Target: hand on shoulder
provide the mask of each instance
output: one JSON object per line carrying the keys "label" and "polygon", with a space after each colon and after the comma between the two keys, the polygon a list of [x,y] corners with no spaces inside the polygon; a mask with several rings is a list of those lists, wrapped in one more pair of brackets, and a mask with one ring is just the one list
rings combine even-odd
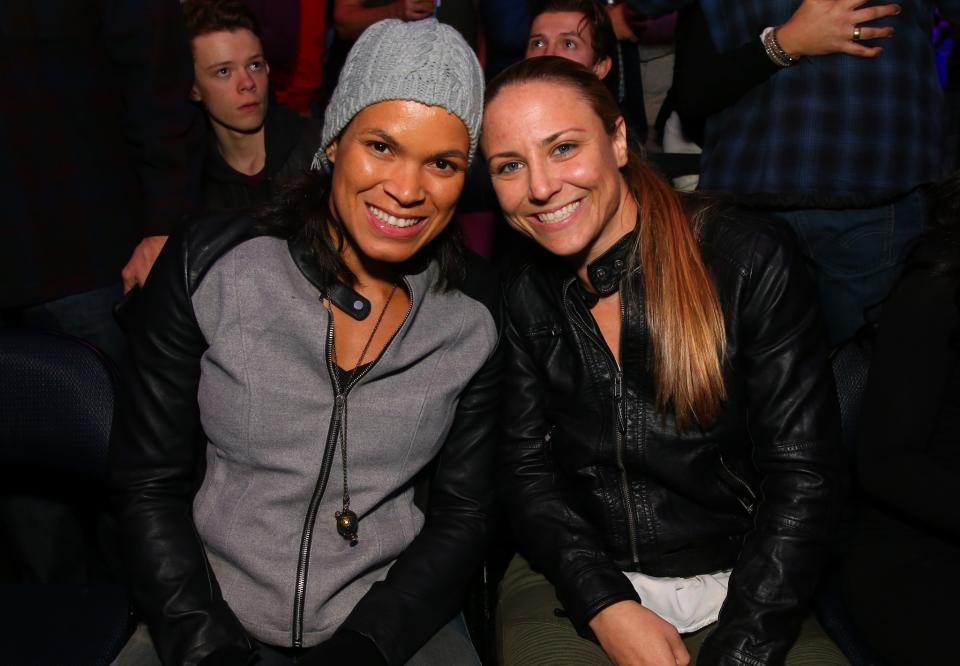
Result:
{"label": "hand on shoulder", "polygon": [[781,46],[793,58],[841,53],[862,57],[875,57],[882,52],[882,47],[862,43],[871,40],[893,37],[893,27],[871,27],[866,24],[888,16],[899,14],[901,10],[898,4],[886,4],[863,7],[866,0],[804,0],[788,21],[776,33]]}

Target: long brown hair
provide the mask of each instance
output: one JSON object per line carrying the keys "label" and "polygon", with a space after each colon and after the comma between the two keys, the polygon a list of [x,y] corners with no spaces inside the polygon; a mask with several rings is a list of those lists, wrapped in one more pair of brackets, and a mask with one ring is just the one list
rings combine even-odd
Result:
{"label": "long brown hair", "polygon": [[[632,285],[628,278],[623,285],[626,290],[642,290],[653,352],[653,365],[658,410],[672,409],[678,429],[684,429],[696,425],[703,427],[715,422],[726,394],[722,374],[726,337],[723,315],[716,291],[699,251],[697,235],[706,213],[705,205],[688,217],[677,192],[653,171],[632,149],[621,173],[638,207],[638,220],[627,268],[627,276],[643,275],[640,284]],[[487,86],[486,97],[487,105],[508,86],[534,81],[546,81],[568,86],[587,102],[601,120],[608,135],[613,136],[622,114],[609,91],[592,72],[569,60],[551,56],[526,59],[505,70]]]}

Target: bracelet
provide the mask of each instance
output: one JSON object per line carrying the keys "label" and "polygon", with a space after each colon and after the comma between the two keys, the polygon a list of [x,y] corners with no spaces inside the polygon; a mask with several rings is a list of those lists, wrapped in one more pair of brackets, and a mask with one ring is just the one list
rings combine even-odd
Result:
{"label": "bracelet", "polygon": [[761,40],[767,55],[774,63],[781,67],[788,67],[797,63],[798,59],[791,56],[782,48],[777,37],[777,32],[779,28],[771,27],[767,27],[761,34]]}

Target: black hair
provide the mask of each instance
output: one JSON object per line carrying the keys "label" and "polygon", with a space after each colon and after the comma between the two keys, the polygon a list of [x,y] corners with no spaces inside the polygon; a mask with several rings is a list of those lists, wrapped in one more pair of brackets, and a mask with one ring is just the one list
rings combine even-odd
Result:
{"label": "black hair", "polygon": [[261,35],[259,23],[254,12],[241,0],[185,0],[182,5],[189,39],[215,32],[247,29],[259,38]]}
{"label": "black hair", "polygon": [[534,3],[531,15],[532,19],[544,13],[557,12],[576,12],[583,15],[595,57],[593,66],[607,57],[616,62],[617,56],[617,38],[610,18],[603,4],[597,0],[538,0]]}
{"label": "black hair", "polygon": [[[322,289],[339,282],[353,286],[355,277],[343,261],[341,254],[346,245],[353,242],[346,228],[331,212],[329,208],[331,176],[325,172],[310,170],[283,188],[266,204],[258,210],[258,228],[264,233],[289,240],[301,236],[312,249]],[[443,231],[414,256],[398,267],[399,272],[409,274],[421,272],[431,260],[437,261],[439,272],[437,287],[442,290],[458,288],[463,284],[465,260],[461,233],[458,224],[452,220]]]}

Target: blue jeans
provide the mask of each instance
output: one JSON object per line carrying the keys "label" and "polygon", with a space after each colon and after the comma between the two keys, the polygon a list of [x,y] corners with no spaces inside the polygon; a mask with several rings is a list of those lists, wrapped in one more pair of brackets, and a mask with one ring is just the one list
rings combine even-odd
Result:
{"label": "blue jeans", "polygon": [[864,310],[884,300],[896,281],[912,242],[926,227],[927,207],[920,190],[915,190],[893,203],[875,208],[838,210],[814,209],[773,212],[791,226],[799,238],[801,251],[812,264],[831,343],[836,345],[850,337],[865,321]]}
{"label": "blue jeans", "polygon": [[7,320],[13,325],[29,328],[51,330],[68,334],[94,344],[116,363],[117,367],[122,367],[126,351],[125,339],[113,315],[113,307],[124,296],[119,282],[112,285],[17,309],[8,313]]}

